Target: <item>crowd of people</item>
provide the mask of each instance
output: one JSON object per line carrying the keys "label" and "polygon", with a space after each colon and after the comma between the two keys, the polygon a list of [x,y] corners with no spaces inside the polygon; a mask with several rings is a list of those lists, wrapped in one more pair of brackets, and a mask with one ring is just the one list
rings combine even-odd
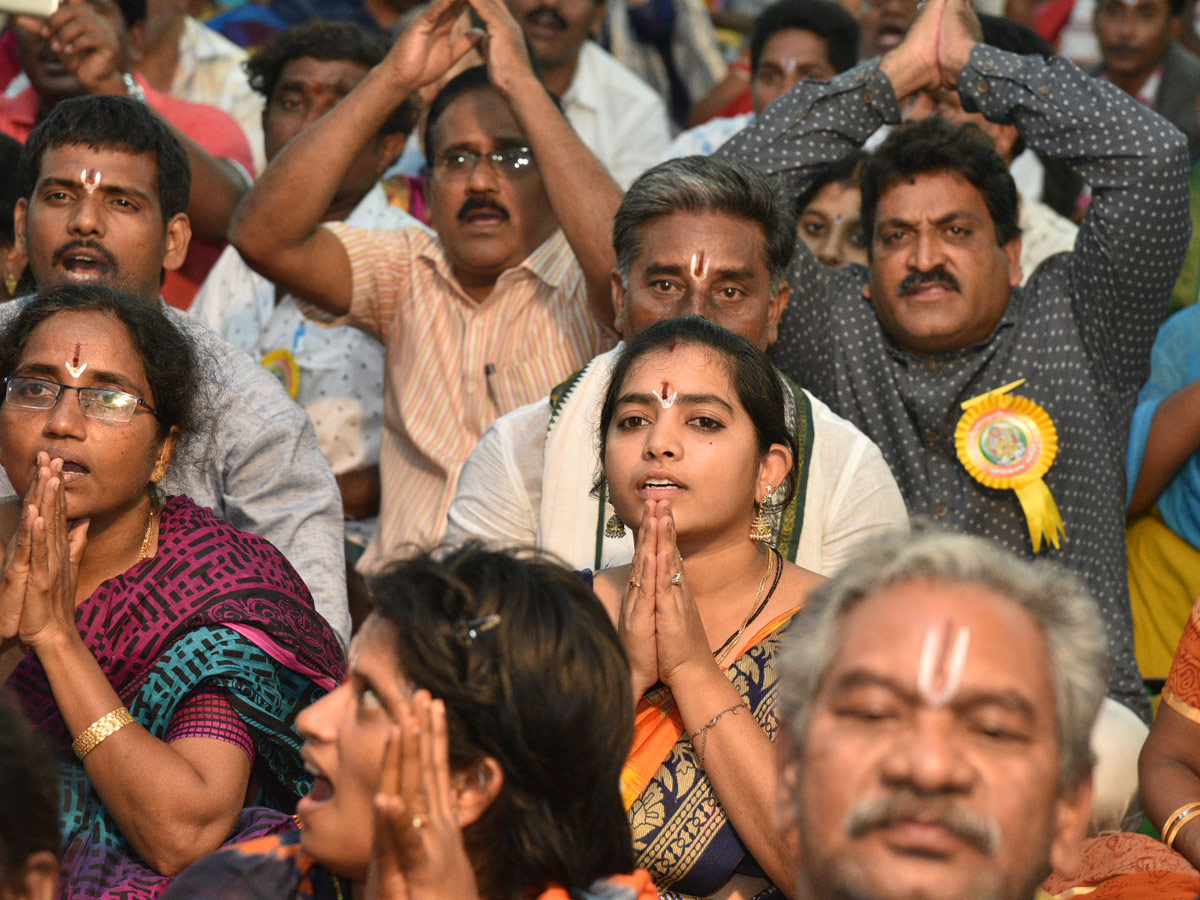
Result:
{"label": "crowd of people", "polygon": [[63,0],[47,17],[10,16],[0,42],[0,899],[635,900],[1190,898],[1200,895],[1200,319],[1199,20],[1182,0],[774,0],[283,0],[217,5],[181,0]]}

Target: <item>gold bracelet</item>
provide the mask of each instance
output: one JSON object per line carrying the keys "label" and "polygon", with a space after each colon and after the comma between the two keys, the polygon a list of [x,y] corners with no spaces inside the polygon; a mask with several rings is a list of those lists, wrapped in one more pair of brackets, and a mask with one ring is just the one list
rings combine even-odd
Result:
{"label": "gold bracelet", "polygon": [[132,724],[135,720],[126,707],[122,706],[100,718],[81,733],[72,743],[72,748],[81,762],[92,750],[106,739],[127,725]]}
{"label": "gold bracelet", "polygon": [[1165,844],[1168,835],[1174,831],[1178,821],[1194,808],[1200,807],[1200,801],[1192,801],[1181,806],[1169,815],[1166,819],[1160,831]]}
{"label": "gold bracelet", "polygon": [[1200,816],[1200,805],[1174,821],[1169,835],[1164,836],[1164,842],[1169,848],[1173,848],[1173,844],[1181,832],[1183,827],[1192,820]]}
{"label": "gold bracelet", "polygon": [[[696,750],[697,759],[702,769],[704,764],[703,757],[707,739],[707,731],[716,725],[719,720],[728,713],[737,713],[746,706],[741,701],[723,710],[714,716],[700,728],[691,734],[692,743]],[[704,742],[697,745],[697,739],[704,737]]]}

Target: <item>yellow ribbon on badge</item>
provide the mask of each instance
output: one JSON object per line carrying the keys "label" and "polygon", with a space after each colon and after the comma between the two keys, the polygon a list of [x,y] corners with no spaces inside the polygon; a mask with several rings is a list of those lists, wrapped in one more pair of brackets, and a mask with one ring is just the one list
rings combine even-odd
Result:
{"label": "yellow ribbon on badge", "polygon": [[1055,425],[1043,408],[1034,401],[1008,393],[1024,383],[1024,378],[961,403],[964,413],[956,427],[955,442],[958,459],[976,480],[990,488],[1014,490],[1025,515],[1034,552],[1040,551],[1044,538],[1056,548],[1060,548],[1060,535],[1065,536],[1064,523],[1053,497],[1043,478],[1055,460],[1057,452],[1057,433]]}
{"label": "yellow ribbon on badge", "polygon": [[284,347],[268,352],[261,360],[261,364],[277,377],[289,395],[293,400],[297,398],[301,373],[298,363],[293,353]]}

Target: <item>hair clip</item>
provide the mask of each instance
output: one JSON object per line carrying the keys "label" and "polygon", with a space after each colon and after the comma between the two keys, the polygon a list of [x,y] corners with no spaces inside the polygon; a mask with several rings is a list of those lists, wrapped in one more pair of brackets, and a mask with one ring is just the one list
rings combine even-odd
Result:
{"label": "hair clip", "polygon": [[454,638],[465,647],[469,647],[477,638],[480,634],[497,626],[501,620],[501,616],[496,613],[481,617],[462,621],[453,626],[452,631]]}

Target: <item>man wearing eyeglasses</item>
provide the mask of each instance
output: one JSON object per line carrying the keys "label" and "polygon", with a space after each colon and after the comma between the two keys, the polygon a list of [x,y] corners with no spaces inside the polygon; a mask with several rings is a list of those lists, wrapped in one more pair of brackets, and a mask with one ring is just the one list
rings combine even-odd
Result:
{"label": "man wearing eyeglasses", "polygon": [[[572,130],[531,68],[520,29],[500,0],[469,0],[488,33],[454,30],[468,0],[437,0],[403,34],[388,56],[336,107],[287,145],[247,197],[232,226],[231,241],[254,268],[283,288],[327,313],[378,336],[386,346],[385,418],[380,460],[382,497],[379,528],[358,568],[369,575],[410,544],[430,546],[440,541],[459,472],[482,433],[497,416],[536,399],[613,342],[610,273],[614,264],[610,229],[621,191]],[[319,221],[349,163],[396,106],[422,86],[436,82],[475,45],[483,47],[488,67],[467,70],[448,82],[429,106],[425,151],[432,165],[429,198],[434,237],[413,228],[369,232]]]}

